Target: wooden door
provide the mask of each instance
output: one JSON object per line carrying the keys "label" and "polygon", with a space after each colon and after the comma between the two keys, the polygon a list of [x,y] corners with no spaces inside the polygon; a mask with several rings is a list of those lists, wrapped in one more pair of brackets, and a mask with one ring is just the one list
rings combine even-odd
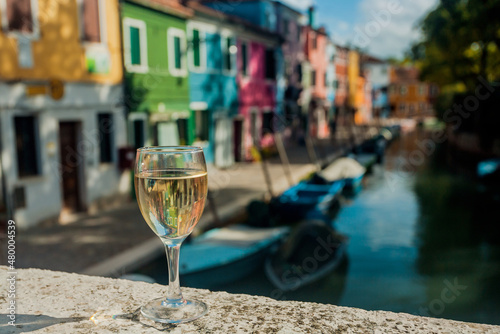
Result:
{"label": "wooden door", "polygon": [[81,211],[82,207],[80,193],[80,170],[83,164],[83,154],[77,150],[77,141],[79,126],[79,122],[60,122],[59,130],[60,134],[60,151],[61,177],[63,196],[63,211],[66,213]]}

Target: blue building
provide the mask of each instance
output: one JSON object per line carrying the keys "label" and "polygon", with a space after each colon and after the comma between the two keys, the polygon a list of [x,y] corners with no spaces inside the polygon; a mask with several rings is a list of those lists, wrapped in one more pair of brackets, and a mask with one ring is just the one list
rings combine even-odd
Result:
{"label": "blue building", "polygon": [[[301,30],[298,21],[301,14],[287,6],[272,0],[254,0],[250,1],[232,0],[204,0],[204,5],[229,15],[238,17],[262,30],[281,35],[285,43],[288,37],[292,37],[291,31],[294,31],[292,39],[300,44],[300,36]],[[285,93],[288,81],[285,75],[287,65],[293,65],[291,61],[286,64],[282,47],[277,47],[274,54],[276,74],[276,90],[275,94],[276,104],[276,108],[272,111],[278,115],[284,115],[285,109]],[[301,49],[294,47],[296,43],[292,43],[287,49],[290,53],[294,52],[294,57],[300,57]],[[295,68],[291,67],[288,71],[293,72]]]}
{"label": "blue building", "polygon": [[237,52],[235,26],[219,13],[210,8],[193,3],[192,7],[195,11],[195,16],[187,22],[188,56],[188,64],[190,88],[190,108],[193,113],[195,124],[195,145],[203,146],[207,162],[212,163],[219,167],[228,167],[234,163],[233,120],[238,113],[238,104],[237,69],[236,58]]}

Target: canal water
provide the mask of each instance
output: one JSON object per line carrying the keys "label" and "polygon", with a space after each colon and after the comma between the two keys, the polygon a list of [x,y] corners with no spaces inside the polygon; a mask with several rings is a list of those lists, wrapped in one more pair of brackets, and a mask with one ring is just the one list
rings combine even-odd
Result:
{"label": "canal water", "polygon": [[[260,295],[282,300],[293,300],[326,303],[372,310],[382,310],[481,323],[500,324],[500,201],[496,200],[470,177],[453,171],[453,164],[444,146],[435,145],[428,136],[418,131],[395,140],[388,149],[384,163],[374,168],[373,173],[364,180],[363,189],[355,198],[343,200],[342,208],[332,223],[335,229],[349,238],[346,262],[326,278],[293,292],[282,292],[274,288],[265,276],[264,270],[258,271],[243,280],[214,289],[228,292]],[[151,270],[142,272],[151,275]]]}

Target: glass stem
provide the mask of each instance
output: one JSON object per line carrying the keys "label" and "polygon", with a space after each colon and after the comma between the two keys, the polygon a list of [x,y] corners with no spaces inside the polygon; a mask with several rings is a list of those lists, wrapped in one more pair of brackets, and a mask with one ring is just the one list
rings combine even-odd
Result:
{"label": "glass stem", "polygon": [[179,276],[179,261],[180,249],[182,241],[173,243],[170,242],[165,244],[169,276],[168,292],[167,293],[166,302],[170,304],[182,304],[184,301],[184,299],[181,292]]}

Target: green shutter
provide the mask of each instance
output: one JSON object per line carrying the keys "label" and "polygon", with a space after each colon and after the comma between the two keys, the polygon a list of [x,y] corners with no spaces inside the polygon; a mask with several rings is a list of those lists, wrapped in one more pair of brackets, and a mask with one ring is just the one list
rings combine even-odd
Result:
{"label": "green shutter", "polygon": [[231,36],[226,39],[226,70],[230,71],[232,68],[232,56],[230,50],[231,46],[233,45]]}
{"label": "green shutter", "polygon": [[130,42],[131,64],[134,65],[140,65],[141,63],[140,41],[140,32],[139,28],[134,27],[130,27]]}
{"label": "green shutter", "polygon": [[181,61],[181,41],[180,37],[175,36],[174,39],[175,58],[175,67],[176,69],[180,69],[182,68]]}
{"label": "green shutter", "polygon": [[193,59],[194,65],[195,67],[199,67],[201,66],[200,45],[200,34],[199,30],[193,30]]}

